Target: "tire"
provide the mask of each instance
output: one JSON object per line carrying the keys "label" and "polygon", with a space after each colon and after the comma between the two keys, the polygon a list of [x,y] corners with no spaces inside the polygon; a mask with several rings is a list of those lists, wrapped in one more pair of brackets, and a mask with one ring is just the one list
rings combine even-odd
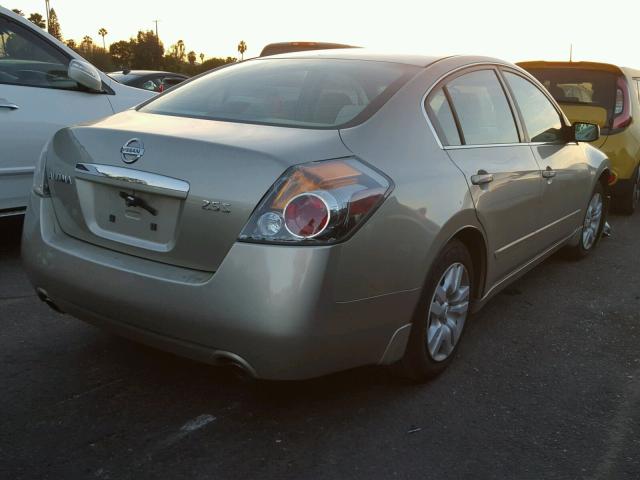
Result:
{"label": "tire", "polygon": [[[599,181],[595,187],[586,208],[579,239],[578,244],[571,248],[571,254],[576,259],[580,259],[586,257],[597,245],[601,238],[603,229],[607,218],[608,202],[603,185]],[[598,212],[598,198],[599,200],[599,216],[594,212]]]}
{"label": "tire", "polygon": [[473,290],[474,273],[472,259],[465,245],[457,239],[447,244],[435,261],[427,277],[421,299],[416,310],[406,351],[404,356],[397,366],[396,372],[402,376],[416,382],[423,382],[436,376],[446,369],[454,357],[460,342],[470,310],[470,302]]}
{"label": "tire", "polygon": [[617,199],[616,204],[618,210],[623,214],[632,215],[637,209],[640,202],[640,165],[636,167],[631,178],[631,183],[624,193]]}

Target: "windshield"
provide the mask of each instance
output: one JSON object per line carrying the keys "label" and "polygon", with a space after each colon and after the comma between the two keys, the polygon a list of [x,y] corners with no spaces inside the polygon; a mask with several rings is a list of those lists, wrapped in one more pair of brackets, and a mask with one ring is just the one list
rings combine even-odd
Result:
{"label": "windshield", "polygon": [[215,71],[188,83],[176,90],[160,97],[140,108],[142,112],[226,121],[310,128],[334,128],[363,121],[376,111],[412,76],[418,71],[417,67],[392,63],[353,60],[317,59],[265,59],[250,61]]}
{"label": "windshield", "polygon": [[533,69],[529,70],[548,90],[557,102],[578,105],[598,106],[607,109],[608,123],[613,119],[614,112],[616,89],[616,74],[607,71],[563,68],[555,69]]}

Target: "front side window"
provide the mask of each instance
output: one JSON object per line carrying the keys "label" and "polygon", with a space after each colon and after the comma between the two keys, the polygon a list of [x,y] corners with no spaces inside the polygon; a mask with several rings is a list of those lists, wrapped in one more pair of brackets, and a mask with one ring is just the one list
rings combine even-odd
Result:
{"label": "front side window", "polygon": [[334,128],[355,122],[363,121],[380,108],[405,82],[419,71],[418,67],[392,63],[368,61],[325,59],[320,60],[300,59],[261,59],[247,62],[214,71],[160,97],[143,106],[140,111],[150,113],[235,122],[310,128]]}
{"label": "front side window", "polygon": [[519,137],[512,111],[496,74],[493,70],[480,70],[462,75],[449,82],[446,87],[452,102],[465,140],[465,144],[470,145],[505,144],[518,143]]}
{"label": "front side window", "polygon": [[448,101],[442,89],[438,89],[435,93],[431,94],[427,101],[427,112],[443,144],[449,146],[454,146],[461,145],[461,143],[455,120]]}
{"label": "front side window", "polygon": [[21,25],[0,16],[0,84],[10,84],[34,87],[69,89],[78,89],[77,83],[69,78],[67,74],[69,59],[62,53],[39,36]]}
{"label": "front side window", "polygon": [[512,91],[521,112],[525,127],[529,136],[531,142],[558,142],[563,140],[562,122],[560,116],[554,107],[544,94],[531,82],[520,76],[510,72],[505,72],[504,75]]}

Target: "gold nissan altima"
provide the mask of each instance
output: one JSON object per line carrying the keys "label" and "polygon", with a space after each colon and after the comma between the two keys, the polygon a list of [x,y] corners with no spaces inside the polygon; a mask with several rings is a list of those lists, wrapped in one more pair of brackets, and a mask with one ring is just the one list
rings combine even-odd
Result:
{"label": "gold nissan altima", "polygon": [[28,274],[41,299],[61,311],[124,336],[209,363],[233,365],[256,377],[270,379],[303,379],[363,365],[394,365],[413,380],[424,380],[442,371],[454,357],[469,316],[502,288],[563,246],[579,257],[587,255],[598,243],[607,216],[609,167],[605,155],[588,144],[600,135],[596,124],[570,124],[548,92],[526,71],[497,59],[470,56],[438,57],[376,54],[358,48],[279,55],[247,61],[196,77],[134,109],[93,123],[59,130],[41,154],[23,233],[23,255]]}

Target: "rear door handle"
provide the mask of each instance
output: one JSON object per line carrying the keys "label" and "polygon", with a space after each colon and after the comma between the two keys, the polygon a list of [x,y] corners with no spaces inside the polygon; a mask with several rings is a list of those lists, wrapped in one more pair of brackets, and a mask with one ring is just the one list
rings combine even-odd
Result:
{"label": "rear door handle", "polygon": [[478,170],[477,174],[471,176],[471,180],[472,184],[477,185],[482,185],[487,184],[493,181],[494,180],[494,176],[486,171],[484,170]]}
{"label": "rear door handle", "polygon": [[20,108],[17,104],[9,102],[6,99],[0,98],[0,108],[5,108],[11,110],[16,110]]}
{"label": "rear door handle", "polygon": [[547,179],[552,178],[556,176],[556,171],[552,170],[551,167],[547,166],[546,169],[547,170],[542,171],[542,177]]}

